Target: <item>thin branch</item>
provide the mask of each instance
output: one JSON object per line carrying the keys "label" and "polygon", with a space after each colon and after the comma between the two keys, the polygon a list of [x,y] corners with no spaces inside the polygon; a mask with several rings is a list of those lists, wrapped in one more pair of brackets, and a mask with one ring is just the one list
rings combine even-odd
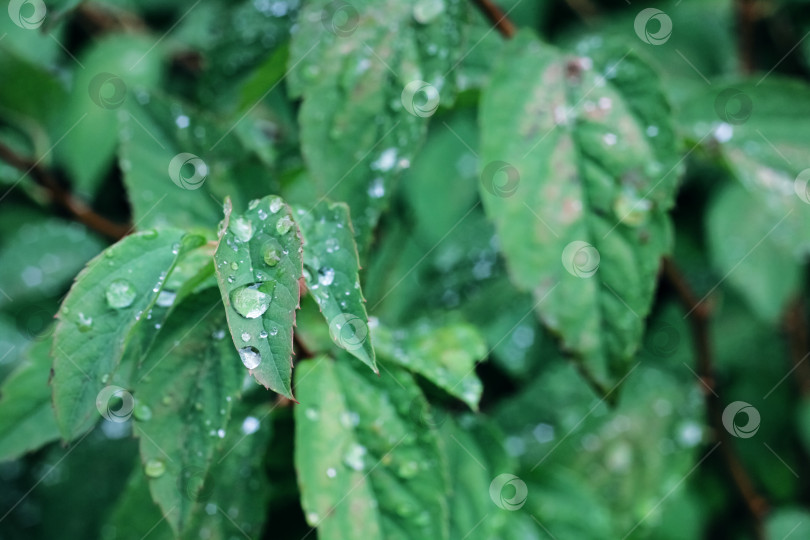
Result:
{"label": "thin branch", "polygon": [[664,259],[663,274],[678,296],[685,309],[690,313],[690,319],[697,360],[697,371],[702,383],[701,388],[704,394],[709,420],[716,436],[721,443],[721,453],[737,489],[744,500],[755,522],[756,538],[764,539],[764,518],[769,506],[766,500],[758,493],[750,476],[736,454],[728,432],[724,428],[722,419],[723,405],[719,397],[717,383],[714,374],[709,323],[711,314],[710,306],[700,301],[685,278],[672,260]]}
{"label": "thin branch", "polygon": [[491,0],[473,0],[473,2],[491,22],[496,29],[500,32],[502,36],[508,39],[513,37],[516,32],[516,28],[512,21],[508,18],[506,13],[496,4]]}
{"label": "thin branch", "polygon": [[784,325],[788,338],[790,355],[792,366],[792,371],[803,396],[810,396],[810,362],[805,358],[810,352],[810,345],[808,341],[806,309],[806,305],[803,298],[798,298],[787,308],[784,319]]}
{"label": "thin branch", "polygon": [[36,182],[46,190],[52,202],[57,204],[65,209],[78,221],[101,234],[114,240],[119,240],[128,234],[131,230],[130,226],[113,222],[98,214],[83,201],[73,196],[70,192],[60,185],[49,170],[34,161],[19,155],[9,147],[0,142],[0,160],[4,161],[26,174],[31,176]]}

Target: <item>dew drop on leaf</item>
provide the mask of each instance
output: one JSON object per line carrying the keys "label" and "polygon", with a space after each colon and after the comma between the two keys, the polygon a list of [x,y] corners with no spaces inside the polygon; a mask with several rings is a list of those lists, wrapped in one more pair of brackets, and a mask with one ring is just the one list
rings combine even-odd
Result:
{"label": "dew drop on leaf", "polygon": [[152,412],[150,407],[145,404],[141,403],[136,405],[134,409],[133,413],[136,419],[140,421],[149,421],[152,417]]}
{"label": "dew drop on leaf", "polygon": [[270,239],[262,246],[262,252],[264,263],[271,267],[276,266],[281,259],[283,249],[279,242],[274,239]]}
{"label": "dew drop on leaf", "polygon": [[163,290],[159,294],[156,301],[156,304],[161,307],[168,307],[172,306],[176,298],[176,294],[175,292]]}
{"label": "dew drop on leaf", "polygon": [[285,215],[280,218],[279,219],[276,224],[276,229],[279,234],[284,235],[289,231],[293,224],[292,220],[289,216]]}
{"label": "dew drop on leaf", "polygon": [[274,198],[270,203],[269,206],[270,212],[274,214],[278,213],[279,211],[282,207],[284,203],[283,203],[282,199],[278,198]]}
{"label": "dew drop on leaf", "polygon": [[146,462],[144,471],[146,475],[152,478],[157,478],[161,476],[165,473],[166,469],[164,462],[160,460],[156,459],[151,459]]}
{"label": "dew drop on leaf", "polygon": [[329,286],[334,282],[335,272],[333,268],[325,267],[318,270],[318,280],[321,285],[325,286]]}
{"label": "dew drop on leaf", "polygon": [[344,463],[353,470],[360,471],[364,469],[364,456],[366,455],[367,451],[365,447],[359,444],[353,443],[347,452],[344,458]]}
{"label": "dew drop on leaf", "polygon": [[92,329],[93,321],[92,317],[86,316],[81,311],[78,315],[78,319],[77,323],[78,327],[81,332],[87,332]]}
{"label": "dew drop on leaf", "polygon": [[246,347],[240,348],[238,352],[245,367],[249,369],[255,369],[261,362],[261,355],[257,348],[250,346]]}
{"label": "dew drop on leaf", "polygon": [[247,242],[253,237],[253,226],[251,222],[243,217],[240,216],[233,219],[229,225],[229,229],[241,242]]}
{"label": "dew drop on leaf", "polygon": [[235,310],[242,316],[249,319],[257,318],[267,311],[272,299],[271,295],[264,292],[260,289],[268,287],[263,284],[251,284],[236,288],[230,294],[231,303]]}
{"label": "dew drop on leaf", "polygon": [[121,309],[129,307],[133,302],[137,295],[137,294],[133,286],[127,281],[122,279],[118,279],[110,283],[106,290],[106,298],[109,306],[116,309]]}

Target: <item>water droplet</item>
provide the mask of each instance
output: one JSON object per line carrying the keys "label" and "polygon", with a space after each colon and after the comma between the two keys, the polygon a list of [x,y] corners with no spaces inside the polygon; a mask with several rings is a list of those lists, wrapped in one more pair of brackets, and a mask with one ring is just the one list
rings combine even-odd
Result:
{"label": "water droplet", "polygon": [[245,367],[249,369],[253,369],[257,367],[261,362],[261,355],[256,347],[249,346],[239,349],[239,354]]}
{"label": "water droplet", "polygon": [[283,200],[277,197],[272,199],[269,205],[269,209],[271,213],[275,214],[279,212],[283,206],[284,205]]}
{"label": "water droplet", "polygon": [[614,213],[622,223],[632,227],[637,227],[645,222],[652,207],[652,203],[649,199],[639,198],[632,193],[624,192],[614,202],[613,207]]}
{"label": "water droplet", "polygon": [[110,283],[106,290],[106,298],[109,306],[116,309],[122,309],[130,306],[133,302],[137,294],[133,286],[127,281],[122,279],[118,279]]}
{"label": "water droplet", "polygon": [[225,336],[225,331],[224,329],[220,329],[213,332],[212,333],[212,338],[216,340],[220,340],[224,338]]}
{"label": "water droplet", "polygon": [[307,512],[305,516],[307,522],[310,526],[315,527],[319,524],[320,520],[320,519],[319,515],[315,512]]}
{"label": "water droplet", "polygon": [[443,0],[420,0],[414,5],[413,12],[413,16],[416,21],[422,24],[427,24],[436,19],[445,10],[445,6]]}
{"label": "water droplet", "polygon": [[251,222],[243,217],[240,217],[230,220],[229,229],[241,242],[247,242],[253,237],[253,226]]}
{"label": "water droplet", "polygon": [[408,479],[408,478],[412,478],[418,473],[419,467],[417,463],[413,461],[409,461],[400,465],[397,472],[400,477]]}
{"label": "water droplet", "polygon": [[328,468],[326,472],[327,476],[330,478],[334,478],[337,474],[337,472],[335,468]]}
{"label": "water droplet", "polygon": [[165,473],[166,469],[165,465],[162,460],[154,459],[149,459],[145,464],[145,474],[152,478],[157,478],[161,476]]}
{"label": "water droplet", "polygon": [[247,332],[243,332],[241,335],[241,339],[245,342],[249,342],[251,338],[251,334]]}
{"label": "water droplet", "polygon": [[92,329],[93,319],[89,316],[85,316],[82,312],[78,313],[78,318],[77,325],[80,332],[87,332]]}
{"label": "water droplet", "polygon": [[232,262],[230,266],[232,270],[238,270],[239,266],[240,265],[236,262]]}
{"label": "water droplet", "polygon": [[335,238],[330,238],[325,241],[325,246],[327,253],[333,253],[339,250],[340,246],[338,240]]}
{"label": "water droplet", "polygon": [[136,419],[140,421],[149,421],[152,417],[152,413],[151,408],[147,405],[142,403],[138,403],[134,409],[133,413]]}
{"label": "water droplet", "polygon": [[260,202],[259,199],[254,199],[250,201],[248,205],[248,209],[251,210],[255,209],[256,207],[259,203]]}
{"label": "water droplet", "polygon": [[224,429],[221,429],[217,430],[217,436],[220,438],[224,438],[226,434],[225,430]]}
{"label": "water droplet", "polygon": [[250,319],[256,318],[262,315],[268,308],[272,299],[272,284],[264,283],[257,283],[239,287],[233,291],[230,296],[231,304],[237,312],[244,317]]}
{"label": "water droplet", "polygon": [[318,420],[319,416],[319,414],[317,410],[311,408],[307,408],[305,412],[306,417],[310,420],[314,421]]}
{"label": "water droplet", "polygon": [[368,189],[368,195],[373,198],[377,199],[383,197],[385,194],[385,189],[383,179],[377,176],[372,182]]}
{"label": "water droplet", "polygon": [[264,330],[260,332],[259,336],[261,339],[265,339],[268,337],[268,333]]}
{"label": "water droplet", "polygon": [[255,433],[259,429],[260,425],[260,420],[252,416],[247,416],[244,420],[241,426],[241,430],[243,434],[248,435]]}
{"label": "water droplet", "polygon": [[321,285],[325,286],[329,286],[334,282],[335,272],[333,268],[325,267],[318,270],[318,280]]}
{"label": "water droplet", "polygon": [[347,452],[344,458],[344,461],[346,465],[354,470],[359,471],[364,470],[364,457],[368,451],[364,446],[354,443],[353,443]]}
{"label": "water droplet", "polygon": [[271,267],[276,266],[281,259],[283,249],[280,243],[274,239],[270,239],[263,245],[262,250],[263,258],[266,264]]}
{"label": "water droplet", "polygon": [[293,224],[292,220],[289,216],[285,215],[278,220],[276,224],[276,229],[279,234],[284,235],[289,231]]}
{"label": "water droplet", "polygon": [[156,304],[161,307],[168,307],[172,306],[176,298],[176,293],[171,291],[164,290],[159,293],[156,302]]}

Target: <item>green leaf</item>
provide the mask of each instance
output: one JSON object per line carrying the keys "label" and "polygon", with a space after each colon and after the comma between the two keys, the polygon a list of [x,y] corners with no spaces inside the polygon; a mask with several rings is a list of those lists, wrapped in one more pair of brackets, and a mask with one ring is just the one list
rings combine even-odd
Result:
{"label": "green leaf", "polygon": [[0,388],[0,461],[14,459],[59,437],[59,430],[57,426],[51,402],[51,390],[48,382],[51,360],[49,353],[50,341],[41,340],[33,343],[26,355],[27,359],[12,372]]}
{"label": "green leaf", "polygon": [[669,118],[669,108],[658,86],[655,73],[630,52],[582,50],[583,58],[567,55],[536,40],[530,33],[521,33],[505,48],[504,56],[483,95],[480,114],[481,134],[481,194],[488,217],[494,221],[514,284],[533,294],[540,319],[562,338],[563,346],[582,360],[594,379],[608,387],[624,373],[641,337],[655,286],[660,257],[670,248],[670,223],[665,211],[671,206],[678,177],[674,135]]}
{"label": "green leaf", "polygon": [[26,223],[17,229],[0,250],[0,260],[9,261],[13,260],[14,264],[0,265],[0,286],[7,296],[0,295],[0,304],[5,303],[8,298],[19,299],[23,297],[50,296],[62,292],[64,287],[88,261],[103,249],[104,243],[90,233],[81,225],[54,218]]}
{"label": "green leaf", "polygon": [[344,349],[370,367],[376,373],[380,372],[376,365],[375,354],[368,328],[368,317],[365,306],[365,301],[360,287],[358,255],[348,208],[344,203],[319,202],[309,211],[298,209],[297,220],[304,243],[304,275],[309,292],[317,302],[330,330],[330,335],[335,344]]}
{"label": "green leaf", "polygon": [[349,203],[362,253],[381,212],[387,205],[394,179],[407,167],[424,135],[427,119],[441,103],[448,104],[453,101],[455,90],[448,75],[459,57],[461,39],[460,14],[467,5],[459,1],[409,3],[375,0],[353,6],[347,3],[316,0],[303,5],[291,43],[288,84],[293,96],[304,96],[300,114],[302,150],[310,172],[318,187],[315,197],[326,196]]}
{"label": "green leaf", "polygon": [[333,361],[325,356],[301,364],[296,371],[296,387],[301,403],[295,407],[295,463],[308,524],[318,528],[318,536],[326,540],[341,538],[364,538],[370,540],[394,537],[448,539],[445,475],[435,431],[420,420],[419,412],[427,408],[427,403],[410,375],[395,369],[378,377],[365,370],[355,371],[350,363]]}
{"label": "green leaf", "polygon": [[[268,515],[271,490],[270,479],[264,469],[268,450],[273,434],[271,404],[252,406],[243,403],[235,406],[232,420],[220,451],[215,457],[208,475],[201,489],[194,497],[196,504],[189,538],[205,536],[211,540],[227,540],[244,535],[258,539]],[[203,479],[199,477],[194,477],[183,483],[186,488]],[[212,514],[210,505],[216,506],[216,512]]]}
{"label": "green leaf", "polygon": [[269,196],[251,203],[247,212],[242,215],[233,215],[230,199],[225,202],[225,218],[221,226],[219,243],[215,255],[217,277],[233,341],[245,365],[258,382],[270,389],[292,399],[291,381],[293,328],[300,297],[299,282],[303,270],[301,237],[292,218],[290,209],[279,197]]}
{"label": "green leaf", "polygon": [[134,433],[140,440],[140,450],[145,472],[150,478],[150,488],[153,498],[160,506],[176,534],[182,533],[189,525],[196,495],[201,487],[199,483],[187,486],[190,475],[205,478],[212,459],[226,433],[232,402],[238,396],[242,378],[238,357],[224,338],[225,318],[220,308],[221,302],[214,288],[186,299],[172,314],[158,335],[147,360],[138,374],[139,380],[133,385],[136,402],[134,406]]}
{"label": "green leaf", "polygon": [[98,395],[118,366],[127,343],[156,299],[166,277],[176,262],[181,252],[199,246],[203,241],[202,237],[186,234],[181,230],[168,229],[159,231],[149,231],[128,236],[91,261],[79,275],[61,307],[55,332],[52,353],[54,358],[53,395],[57,421],[63,437],[68,440],[87,430],[98,418],[95,404]]}
{"label": "green leaf", "polygon": [[152,501],[147,477],[140,467],[136,467],[131,473],[126,486],[107,519],[103,530],[114,530],[116,540],[142,540],[147,537],[151,540],[173,540],[173,534],[158,506]]}
{"label": "green leaf", "polygon": [[785,235],[789,227],[779,230],[790,214],[779,215],[784,208],[770,206],[759,196],[738,185],[730,185],[721,191],[710,206],[707,218],[707,237],[712,261],[728,282],[748,303],[759,316],[773,323],[778,322],[787,303],[800,288],[802,279],[802,267],[794,256],[794,237]]}
{"label": "green leaf", "polygon": [[73,91],[69,95],[63,114],[64,124],[61,135],[65,138],[54,148],[58,159],[67,169],[74,184],[74,189],[85,197],[94,195],[113,161],[116,149],[117,121],[118,115],[124,113],[120,106],[127,100],[135,100],[134,90],[146,96],[160,80],[161,50],[152,39],[141,36],[123,34],[111,35],[96,43],[79,58],[85,68],[76,72]]}
{"label": "green leaf", "polygon": [[485,360],[487,353],[486,343],[475,327],[464,323],[457,323],[436,327],[436,323],[431,321],[423,321],[411,328],[392,331],[381,325],[375,326],[373,330],[380,356],[426,378],[433,383],[464,402],[475,411],[483,391],[483,386],[475,373],[475,367],[478,362]]}
{"label": "green leaf", "polygon": [[205,185],[208,179],[210,164],[175,141],[166,127],[166,120],[159,120],[161,114],[168,115],[168,110],[163,111],[159,102],[143,107],[127,107],[128,112],[122,114],[119,120],[119,164],[132,208],[133,221],[138,229],[171,226],[189,229],[199,227],[213,228],[219,218],[220,212],[219,205],[210,196]]}

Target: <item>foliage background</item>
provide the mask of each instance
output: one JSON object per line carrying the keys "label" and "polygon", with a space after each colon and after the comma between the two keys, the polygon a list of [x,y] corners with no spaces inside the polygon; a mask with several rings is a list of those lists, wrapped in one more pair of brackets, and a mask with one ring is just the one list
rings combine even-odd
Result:
{"label": "foliage background", "polygon": [[[9,2],[9,17],[0,16],[0,418],[0,538],[434,538],[803,538],[809,534],[810,408],[805,264],[809,245],[810,13],[804,0],[724,0],[661,2],[503,0],[498,4],[450,0],[324,2],[318,0],[49,2]],[[246,378],[222,318],[212,263],[225,198],[260,231],[262,218],[248,216],[250,202],[273,194],[310,213],[324,197],[349,204],[354,239],[291,214],[317,252],[303,252],[308,289],[297,315],[293,403]],[[189,293],[176,308],[157,303],[124,349],[110,338],[107,350],[65,321],[91,308],[77,300],[72,314],[55,317],[74,279],[90,260],[124,236],[112,259],[126,265],[141,253],[154,227],[168,247],[189,233],[165,288]],[[75,333],[84,368],[134,393],[134,417],[122,423],[95,416],[57,423],[60,381],[59,333]],[[314,256],[346,272],[347,295],[356,260],[332,258],[331,234],[346,254],[357,243],[370,337],[360,349],[347,345],[318,313],[330,300],[311,286],[333,280]],[[596,276],[576,276],[584,261],[565,258],[564,249],[575,238],[593,242],[601,258]],[[168,165],[181,152],[194,155],[203,185],[185,185]],[[88,335],[124,331],[101,297]],[[737,401],[749,405],[760,420],[751,433],[739,430],[754,417],[724,424],[723,412]],[[154,258],[134,278],[145,292],[162,269]],[[211,435],[177,435],[208,421],[222,423]],[[549,192],[579,186],[578,174],[590,194]],[[165,356],[177,361],[146,378]],[[207,454],[199,468],[186,449]],[[613,226],[620,243],[597,234]],[[588,226],[568,227],[581,211]],[[219,286],[229,298],[227,275],[221,273]],[[276,276],[296,278],[294,264]],[[563,287],[543,304],[553,282]],[[239,223],[222,234],[240,237]],[[381,368],[377,378],[363,363]]]}

